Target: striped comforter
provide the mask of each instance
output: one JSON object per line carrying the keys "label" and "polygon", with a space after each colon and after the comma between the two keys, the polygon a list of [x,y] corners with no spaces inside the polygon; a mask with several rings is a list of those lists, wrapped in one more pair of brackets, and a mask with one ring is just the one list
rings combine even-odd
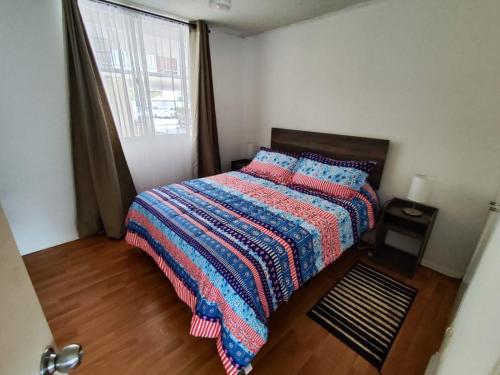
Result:
{"label": "striped comforter", "polygon": [[374,210],[378,209],[375,196],[369,186],[350,201],[322,196],[300,188],[291,188],[240,172],[230,172],[206,178],[192,180],[143,192],[135,198],[128,215],[126,241],[144,250],[152,257],[170,280],[179,296],[193,311],[190,333],[194,336],[216,338],[219,355],[228,374],[235,374],[242,368],[249,364],[268,338],[268,317],[301,286],[355,243],[361,234],[374,226]]}

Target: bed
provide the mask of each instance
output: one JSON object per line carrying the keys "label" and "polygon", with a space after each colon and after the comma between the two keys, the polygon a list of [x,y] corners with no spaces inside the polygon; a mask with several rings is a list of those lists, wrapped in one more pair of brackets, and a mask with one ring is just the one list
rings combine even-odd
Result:
{"label": "bed", "polygon": [[[218,352],[227,373],[233,375],[244,371],[268,338],[267,322],[270,314],[291,297],[293,292],[338,258],[359,240],[363,233],[374,227],[378,209],[377,198],[371,189],[363,190],[351,200],[323,196],[307,190],[283,185],[239,171],[235,171],[161,187],[140,193],[131,205],[126,224],[126,241],[143,250],[151,256],[173,285],[178,295],[193,311],[190,335],[215,339]],[[385,140],[272,128],[271,148],[288,152],[314,151],[340,160],[374,160],[378,163],[367,179],[373,189],[379,188],[389,142]]]}

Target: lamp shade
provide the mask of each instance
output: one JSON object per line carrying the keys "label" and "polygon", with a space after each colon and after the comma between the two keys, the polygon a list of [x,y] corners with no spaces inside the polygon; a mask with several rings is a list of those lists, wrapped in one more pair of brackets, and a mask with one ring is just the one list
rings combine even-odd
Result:
{"label": "lamp shade", "polygon": [[422,174],[416,174],[413,178],[408,194],[407,198],[412,201],[420,203],[425,203],[428,199],[430,195],[432,188],[433,178]]}

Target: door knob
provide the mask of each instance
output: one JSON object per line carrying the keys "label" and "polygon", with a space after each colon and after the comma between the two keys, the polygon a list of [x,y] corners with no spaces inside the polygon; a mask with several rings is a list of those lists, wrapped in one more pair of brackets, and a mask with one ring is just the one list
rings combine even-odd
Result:
{"label": "door knob", "polygon": [[49,346],[45,349],[42,355],[40,367],[40,375],[47,375],[52,374],[56,371],[63,373],[68,373],[72,369],[76,367],[80,364],[83,354],[83,347],[79,344],[71,344],[64,347],[59,353],[55,353],[54,349]]}

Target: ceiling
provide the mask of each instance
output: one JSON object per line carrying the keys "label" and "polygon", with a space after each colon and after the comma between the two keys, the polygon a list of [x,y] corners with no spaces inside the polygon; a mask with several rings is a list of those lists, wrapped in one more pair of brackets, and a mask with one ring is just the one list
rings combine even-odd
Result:
{"label": "ceiling", "polygon": [[152,10],[156,10],[191,20],[200,19],[206,20],[212,25],[224,28],[236,35],[243,37],[249,36],[280,27],[346,8],[369,0],[232,0],[232,8],[227,12],[209,8],[209,0],[133,0],[121,2],[129,4],[136,4]]}

